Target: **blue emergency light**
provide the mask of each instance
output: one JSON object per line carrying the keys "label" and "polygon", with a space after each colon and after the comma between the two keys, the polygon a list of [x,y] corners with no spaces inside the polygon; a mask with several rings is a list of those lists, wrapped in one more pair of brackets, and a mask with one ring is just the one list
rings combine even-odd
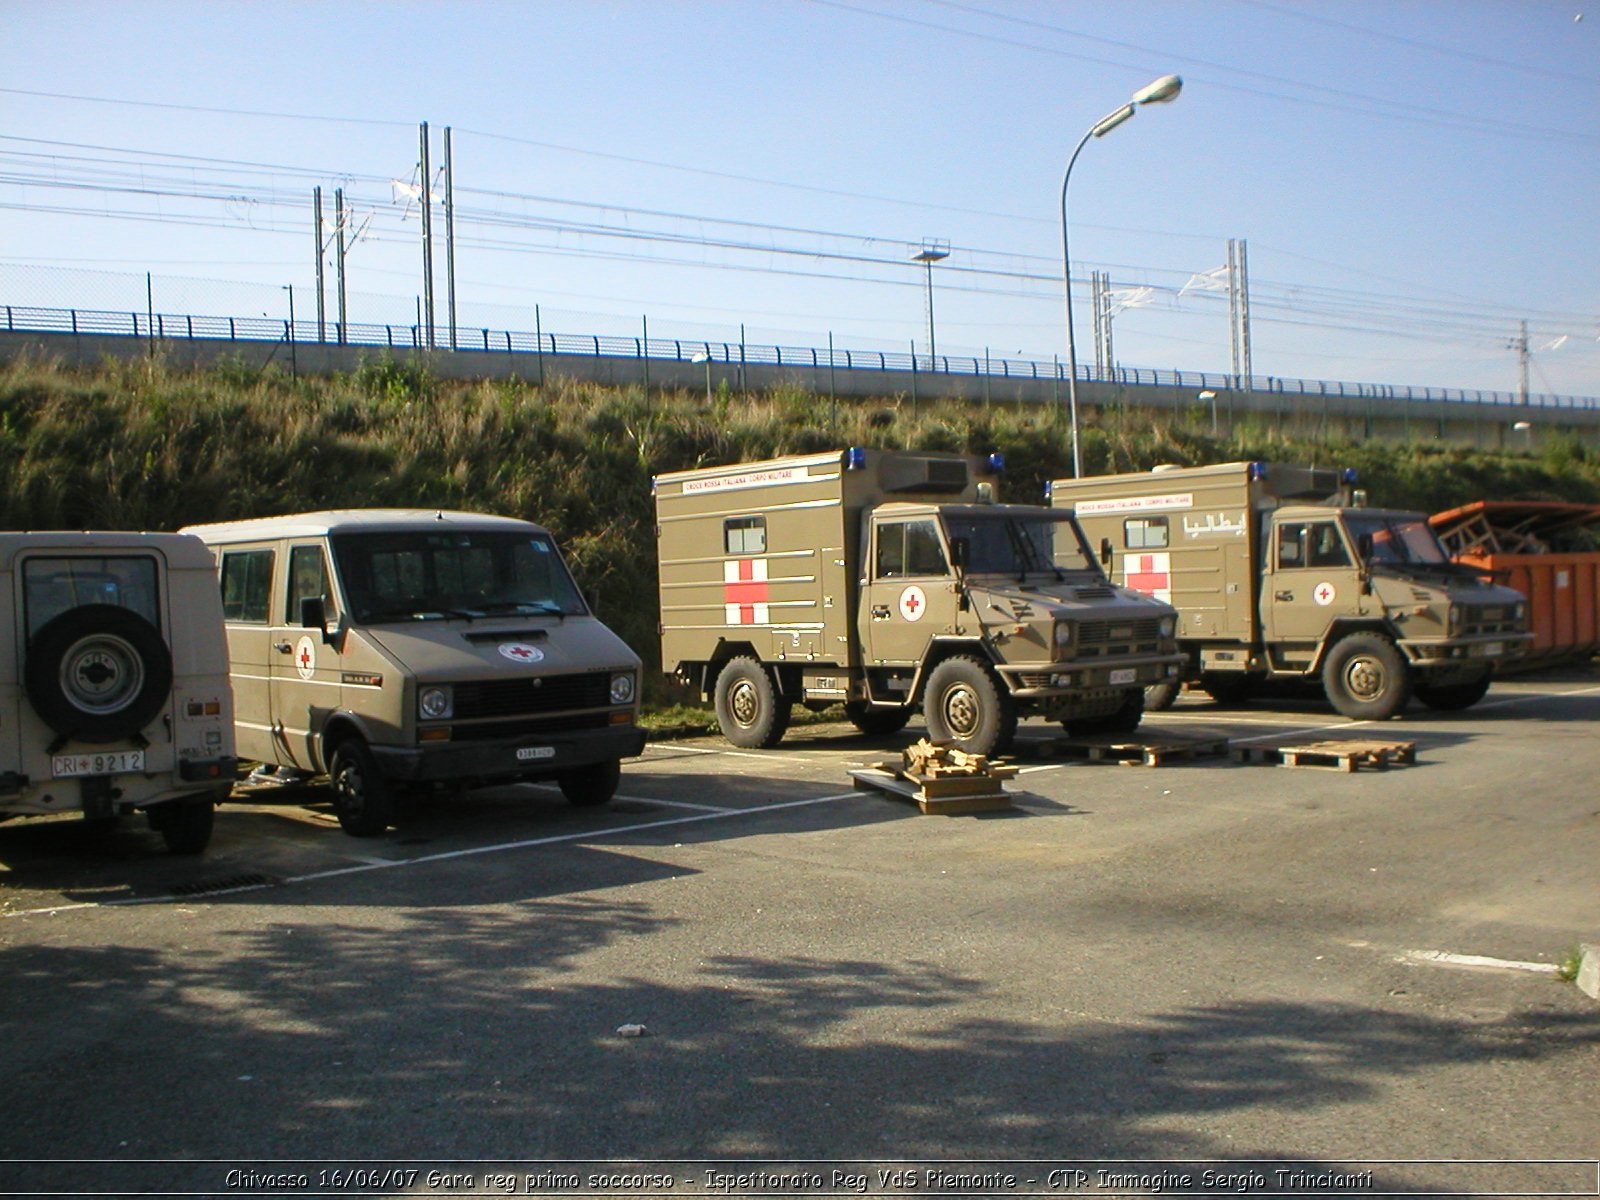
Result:
{"label": "blue emergency light", "polygon": [[865,469],[867,461],[867,450],[863,447],[851,447],[845,453],[845,469],[850,470],[860,470]]}

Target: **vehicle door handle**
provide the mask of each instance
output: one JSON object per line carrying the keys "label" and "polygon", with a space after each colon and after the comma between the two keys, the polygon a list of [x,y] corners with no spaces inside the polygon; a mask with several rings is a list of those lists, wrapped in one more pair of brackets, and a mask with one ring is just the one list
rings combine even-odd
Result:
{"label": "vehicle door handle", "polygon": [[1278,591],[1274,593],[1274,600],[1282,602],[1292,602],[1294,598],[1293,591]]}
{"label": "vehicle door handle", "polygon": [[292,653],[293,649],[292,644],[286,641],[274,643],[274,649],[281,653],[287,654]]}
{"label": "vehicle door handle", "polygon": [[871,618],[874,620],[888,620],[890,617],[890,611],[888,605],[873,605],[871,608]]}

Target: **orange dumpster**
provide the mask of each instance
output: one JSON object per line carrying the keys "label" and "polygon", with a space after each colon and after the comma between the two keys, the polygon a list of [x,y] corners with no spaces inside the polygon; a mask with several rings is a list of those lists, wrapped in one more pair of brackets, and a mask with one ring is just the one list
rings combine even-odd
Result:
{"label": "orange dumpster", "polygon": [[1430,523],[1454,561],[1493,573],[1529,598],[1529,627],[1535,638],[1526,656],[1511,667],[1518,671],[1562,663],[1583,662],[1600,653],[1600,505],[1533,501],[1479,501],[1431,516]]}

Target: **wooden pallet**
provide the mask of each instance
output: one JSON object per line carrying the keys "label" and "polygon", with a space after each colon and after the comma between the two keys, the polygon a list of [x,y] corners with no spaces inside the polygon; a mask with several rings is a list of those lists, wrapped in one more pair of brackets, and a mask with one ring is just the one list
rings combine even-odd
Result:
{"label": "wooden pallet", "polygon": [[849,771],[857,790],[874,790],[913,801],[923,813],[951,815],[1006,809],[1011,806],[1011,799],[1000,779],[987,775],[935,778],[904,775],[879,764]]}
{"label": "wooden pallet", "polygon": [[1220,756],[1228,753],[1229,739],[1222,735],[1150,731],[1132,735],[1089,736],[1054,739],[1041,745],[1040,753],[1047,757],[1053,755],[1099,761],[1116,761],[1123,765],[1163,766],[1173,762]]}
{"label": "wooden pallet", "polygon": [[1393,764],[1410,765],[1415,763],[1415,743],[1346,740],[1340,739],[1294,745],[1239,745],[1232,748],[1233,761],[1240,763],[1255,763],[1293,767],[1311,767],[1351,773],[1363,767],[1382,770]]}

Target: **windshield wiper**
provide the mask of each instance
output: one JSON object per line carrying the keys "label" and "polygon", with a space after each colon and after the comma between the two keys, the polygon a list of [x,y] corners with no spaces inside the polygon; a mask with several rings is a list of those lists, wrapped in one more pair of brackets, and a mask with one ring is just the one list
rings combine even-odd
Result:
{"label": "windshield wiper", "polygon": [[564,618],[568,614],[565,609],[551,601],[542,600],[538,601],[494,601],[479,606],[484,614],[499,613],[553,615]]}

